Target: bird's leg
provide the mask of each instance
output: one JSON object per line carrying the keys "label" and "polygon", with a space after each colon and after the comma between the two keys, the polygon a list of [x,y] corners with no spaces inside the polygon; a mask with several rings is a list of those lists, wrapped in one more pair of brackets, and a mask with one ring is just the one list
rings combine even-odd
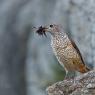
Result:
{"label": "bird's leg", "polygon": [[66,74],[64,79],[68,80],[73,79],[76,75],[77,74],[73,71],[67,71],[66,69]]}

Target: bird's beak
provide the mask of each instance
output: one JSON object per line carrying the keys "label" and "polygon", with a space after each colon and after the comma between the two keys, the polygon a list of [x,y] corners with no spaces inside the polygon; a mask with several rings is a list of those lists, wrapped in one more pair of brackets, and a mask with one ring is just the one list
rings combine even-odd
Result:
{"label": "bird's beak", "polygon": [[50,30],[48,25],[46,26],[44,26],[45,32],[49,32],[49,30]]}

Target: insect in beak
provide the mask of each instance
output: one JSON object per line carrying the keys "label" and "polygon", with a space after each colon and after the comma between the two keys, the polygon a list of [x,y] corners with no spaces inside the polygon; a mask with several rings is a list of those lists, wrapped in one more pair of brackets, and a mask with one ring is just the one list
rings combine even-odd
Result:
{"label": "insect in beak", "polygon": [[44,34],[47,38],[46,31],[46,27],[44,27],[40,26],[36,32],[37,34],[38,32],[38,34],[43,36]]}

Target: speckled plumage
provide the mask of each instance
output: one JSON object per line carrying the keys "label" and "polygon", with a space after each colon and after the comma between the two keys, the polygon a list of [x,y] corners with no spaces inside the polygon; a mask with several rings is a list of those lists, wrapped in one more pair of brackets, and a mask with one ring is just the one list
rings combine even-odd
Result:
{"label": "speckled plumage", "polygon": [[69,71],[73,71],[86,72],[84,71],[80,70],[84,68],[84,64],[81,59],[79,54],[78,54],[76,50],[73,46],[70,40],[66,34],[65,33],[66,37],[64,38],[60,35],[56,36],[52,38],[52,45],[51,43],[54,53],[58,60],[61,65],[64,65],[65,70]]}
{"label": "speckled plumage", "polygon": [[[78,49],[74,42],[72,44],[72,41],[70,37],[64,32],[63,28],[58,26],[59,25],[56,26],[55,24],[55,28],[56,27],[58,32],[54,34],[54,37],[52,34],[52,41],[51,39],[52,42],[51,43],[54,53],[58,60],[61,65],[64,65],[65,70],[70,71],[77,71],[81,73],[84,73],[90,70],[91,69],[87,69],[89,68],[85,65],[79,50]],[[58,28],[62,28],[63,29],[58,29]]]}
{"label": "speckled plumage", "polygon": [[80,52],[76,45],[72,40],[66,33],[62,27],[58,25],[52,25],[44,27],[45,31],[45,32],[49,32],[51,35],[51,43],[54,53],[58,60],[61,65],[65,68],[66,72],[77,71],[81,73],[84,73],[90,70],[86,65],[85,63],[84,65],[84,62]]}

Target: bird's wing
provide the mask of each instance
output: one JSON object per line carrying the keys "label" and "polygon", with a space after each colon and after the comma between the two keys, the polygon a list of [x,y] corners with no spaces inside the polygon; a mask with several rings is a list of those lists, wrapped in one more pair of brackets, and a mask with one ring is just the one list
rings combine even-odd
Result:
{"label": "bird's wing", "polygon": [[80,51],[75,43],[70,36],[69,38],[73,46],[76,50],[76,51],[79,55],[83,64],[85,65],[85,63],[83,59]]}
{"label": "bird's wing", "polygon": [[83,64],[85,65],[85,70],[86,72],[91,70],[92,69],[87,66],[86,65],[83,59],[80,51],[75,43],[72,39],[71,37],[70,40],[73,46],[76,50],[76,51],[79,55]]}

